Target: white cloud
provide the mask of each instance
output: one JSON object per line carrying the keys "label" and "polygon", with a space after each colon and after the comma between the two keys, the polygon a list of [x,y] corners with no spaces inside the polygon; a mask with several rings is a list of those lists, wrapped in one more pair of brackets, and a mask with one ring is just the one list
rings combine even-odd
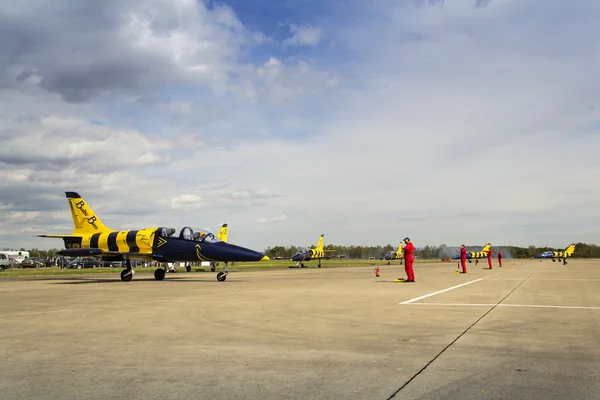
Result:
{"label": "white cloud", "polygon": [[[246,29],[229,9],[208,10],[198,2],[152,2],[146,12],[139,2],[115,2],[115,8],[126,11],[124,20],[78,21],[55,31],[45,24],[45,46],[21,49],[18,57],[0,59],[0,76],[13,78],[0,101],[0,168],[5,179],[0,182],[0,208],[5,213],[42,213],[33,220],[4,219],[0,247],[20,247],[31,235],[7,234],[27,230],[52,232],[72,229],[64,191],[80,191],[108,226],[218,227],[227,221],[232,242],[261,250],[268,246],[313,243],[324,232],[326,243],[357,244],[394,244],[407,235],[418,245],[476,243],[562,246],[571,241],[597,241],[600,189],[595,183],[600,167],[596,152],[600,145],[600,86],[596,78],[600,49],[597,40],[600,5],[594,1],[582,2],[579,8],[565,6],[563,2],[493,2],[476,9],[473,1],[447,1],[441,6],[384,0],[375,5],[354,2],[356,18],[329,21],[327,27],[340,53],[312,52],[309,59],[299,50],[292,59],[265,50],[251,58],[254,46],[271,39]],[[93,51],[70,52],[62,35],[75,32],[76,42],[84,45],[96,33],[100,39]],[[140,66],[108,46],[117,37],[121,47],[144,60]],[[109,60],[128,71],[121,80],[97,60]],[[61,246],[61,242],[31,240],[29,247]],[[13,81],[26,67],[35,72],[17,86]],[[53,12],[28,8],[29,17]]]}
{"label": "white cloud", "polygon": [[323,36],[323,31],[317,27],[309,25],[300,25],[290,24],[289,27],[292,36],[284,41],[284,45],[289,46],[316,46],[321,40]]}
{"label": "white cloud", "polygon": [[276,223],[287,220],[288,218],[288,216],[284,214],[278,216],[270,218],[259,218],[259,219],[255,221],[262,224],[265,223]]}

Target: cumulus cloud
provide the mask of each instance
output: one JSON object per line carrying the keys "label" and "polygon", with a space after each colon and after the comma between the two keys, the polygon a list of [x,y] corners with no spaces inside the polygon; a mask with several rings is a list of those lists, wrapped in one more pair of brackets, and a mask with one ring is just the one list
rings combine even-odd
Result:
{"label": "cumulus cloud", "polygon": [[316,46],[321,40],[323,36],[322,30],[317,27],[308,25],[302,25],[290,24],[289,27],[292,36],[284,41],[284,45],[289,46]]}
{"label": "cumulus cloud", "polygon": [[[60,247],[61,242],[31,239],[31,232],[68,232],[72,228],[64,191],[79,191],[109,227],[174,226],[215,227],[228,222],[231,241],[259,249],[278,244],[305,244],[324,233],[327,243],[387,244],[409,235],[417,245],[483,243],[562,246],[571,241],[595,241],[600,231],[594,223],[600,192],[594,183],[600,170],[596,150],[599,146],[600,86],[596,78],[600,49],[597,41],[600,4],[590,0],[572,8],[557,0],[543,2],[405,1],[349,2],[344,12],[310,26],[327,26],[327,36],[336,46],[323,50],[321,33],[305,34],[302,21],[293,21],[295,32],[272,47],[275,39],[246,27],[234,8],[206,6],[203,2],[176,0],[86,2],[63,0],[57,2],[11,3],[0,17],[5,33],[1,36],[0,79],[4,94],[0,99],[0,172],[0,211],[13,217],[0,221],[1,247]],[[281,48],[295,44],[293,57]]]}
{"label": "cumulus cloud", "polygon": [[262,223],[276,223],[287,220],[288,218],[288,216],[284,214],[278,216],[270,218],[260,218],[255,222]]}

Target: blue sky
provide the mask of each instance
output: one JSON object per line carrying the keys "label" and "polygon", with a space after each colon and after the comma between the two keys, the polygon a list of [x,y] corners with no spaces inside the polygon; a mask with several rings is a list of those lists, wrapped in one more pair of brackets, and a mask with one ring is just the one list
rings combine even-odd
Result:
{"label": "blue sky", "polygon": [[564,246],[573,241],[596,242],[600,231],[597,221],[599,159],[600,85],[596,77],[600,58],[599,29],[600,3],[592,0],[543,2],[452,0],[243,1],[199,2],[192,0],[111,0],[101,5],[93,1],[63,0],[8,5],[0,21],[7,28],[6,51],[0,61],[0,130],[4,144],[0,151],[0,166],[5,178],[0,184],[0,247],[57,247],[62,243],[31,238],[36,233],[71,231],[64,191],[79,191],[112,228],[159,225],[215,229],[227,221],[232,241],[261,250],[271,245],[310,245],[324,232],[327,243],[366,245],[395,243],[409,235],[417,245],[473,243]]}

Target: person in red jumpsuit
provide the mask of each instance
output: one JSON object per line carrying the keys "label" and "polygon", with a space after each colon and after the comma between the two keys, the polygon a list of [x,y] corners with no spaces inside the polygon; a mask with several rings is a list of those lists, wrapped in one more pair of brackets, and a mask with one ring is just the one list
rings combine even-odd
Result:
{"label": "person in red jumpsuit", "polygon": [[415,282],[413,267],[414,257],[414,250],[415,250],[414,246],[408,237],[404,238],[405,245],[403,250],[404,254],[405,266],[405,271],[407,275],[405,282]]}
{"label": "person in red jumpsuit", "polygon": [[487,256],[489,269],[492,269],[492,256],[493,254],[492,249],[490,246]]}
{"label": "person in red jumpsuit", "polygon": [[499,267],[502,267],[502,253],[503,252],[499,251],[497,257],[498,257]]}
{"label": "person in red jumpsuit", "polygon": [[460,261],[462,269],[462,273],[466,273],[466,265],[467,253],[466,249],[464,245],[461,245],[460,252]]}

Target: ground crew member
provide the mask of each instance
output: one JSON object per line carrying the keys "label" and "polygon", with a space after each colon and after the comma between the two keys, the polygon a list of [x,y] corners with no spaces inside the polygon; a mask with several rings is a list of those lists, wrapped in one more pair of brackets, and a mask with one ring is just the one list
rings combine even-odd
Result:
{"label": "ground crew member", "polygon": [[415,250],[414,246],[408,237],[404,238],[405,246],[403,250],[405,262],[405,271],[407,275],[405,282],[414,282],[414,273],[413,269],[414,255],[414,250]]}
{"label": "ground crew member", "polygon": [[498,254],[497,258],[498,256],[499,267],[502,267],[502,252],[500,251],[499,250]]}
{"label": "ground crew member", "polygon": [[492,269],[492,256],[493,254],[491,246],[490,247],[487,256],[489,269]]}
{"label": "ground crew member", "polygon": [[462,273],[466,273],[466,263],[467,253],[466,249],[464,245],[461,245],[460,252],[460,261],[462,269]]}

